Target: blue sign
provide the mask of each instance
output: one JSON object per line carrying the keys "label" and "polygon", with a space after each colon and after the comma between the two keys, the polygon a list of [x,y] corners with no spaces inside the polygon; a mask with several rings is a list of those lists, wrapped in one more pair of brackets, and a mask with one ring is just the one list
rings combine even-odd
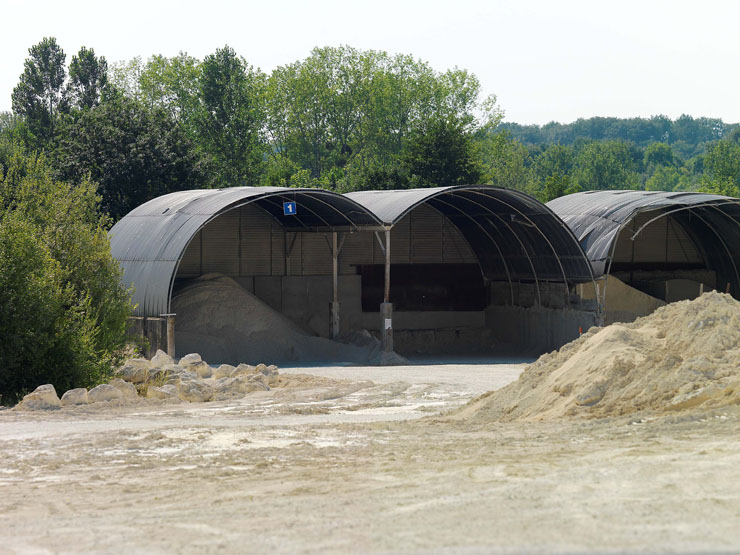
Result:
{"label": "blue sign", "polygon": [[297,212],[296,203],[295,201],[291,202],[283,202],[283,211],[284,215],[288,216],[291,215],[296,215]]}

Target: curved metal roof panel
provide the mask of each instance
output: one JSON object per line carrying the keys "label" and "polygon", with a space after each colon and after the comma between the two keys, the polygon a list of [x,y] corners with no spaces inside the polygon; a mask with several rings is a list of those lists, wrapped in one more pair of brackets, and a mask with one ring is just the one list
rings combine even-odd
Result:
{"label": "curved metal roof panel", "polygon": [[[179,261],[187,246],[196,233],[212,219],[231,209],[253,202],[266,210],[286,228],[295,230],[332,229],[377,229],[382,225],[377,217],[358,203],[342,195],[321,189],[258,187],[237,187],[239,188],[194,190],[171,193],[154,199],[134,209],[113,226],[109,233],[112,254],[119,262],[124,272],[124,285],[134,285],[133,301],[137,304],[136,314],[154,316],[168,312],[171,287]],[[297,201],[298,213],[292,216],[283,216],[284,201]]]}
{"label": "curved metal roof panel", "polygon": [[[547,204],[572,230],[592,263],[596,275],[602,275],[606,272],[613,245],[622,227],[640,212],[658,210],[671,213],[685,226],[702,229],[699,239],[704,238],[702,247],[709,257],[721,239],[722,233],[735,244],[740,243],[740,199],[712,194],[687,192],[639,191],[588,191],[556,198]],[[740,248],[736,254],[733,246],[728,246],[724,254],[731,256],[740,256]],[[693,222],[688,221],[688,211],[696,215]]]}
{"label": "curved metal roof panel", "polygon": [[414,207],[437,195],[457,187],[439,187],[435,188],[424,188],[397,190],[380,190],[351,192],[344,195],[355,200],[373,212],[382,221],[388,225],[393,225]]}
{"label": "curved metal roof panel", "polygon": [[582,282],[591,281],[593,277],[588,260],[570,229],[544,205],[535,199],[519,191],[482,185],[419,189],[353,192],[345,195],[366,207],[388,226],[393,226],[417,206],[427,204],[444,215],[457,226],[477,256],[485,276],[493,280]]}

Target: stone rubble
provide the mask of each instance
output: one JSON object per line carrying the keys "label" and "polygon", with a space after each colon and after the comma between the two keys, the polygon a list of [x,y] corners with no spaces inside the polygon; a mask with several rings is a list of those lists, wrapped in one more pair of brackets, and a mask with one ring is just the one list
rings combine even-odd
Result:
{"label": "stone rubble", "polygon": [[229,399],[260,391],[267,391],[279,385],[280,378],[277,366],[260,363],[256,365],[241,363],[236,366],[223,364],[214,369],[196,353],[188,354],[176,361],[159,349],[152,359],[134,358],[125,361],[115,372],[115,376],[108,384],[101,384],[89,390],[82,388],[67,390],[60,400],[53,385],[49,384],[39,386],[34,392],[30,393],[17,405],[16,410],[44,410],[100,403],[128,403],[149,400],[172,402],[202,402]]}
{"label": "stone rubble", "polygon": [[123,400],[124,395],[119,389],[112,385],[108,384],[100,384],[89,391],[88,398],[90,403],[94,403]]}
{"label": "stone rubble", "polygon": [[38,386],[33,392],[26,395],[16,408],[20,410],[44,410],[61,408],[62,404],[53,385],[48,384]]}
{"label": "stone rubble", "polygon": [[161,368],[165,366],[174,364],[173,358],[163,351],[159,349],[151,360],[151,366],[156,369],[157,368]]}
{"label": "stone rubble", "polygon": [[61,406],[80,405],[87,405],[89,402],[88,396],[88,392],[86,388],[74,388],[76,389],[69,390],[64,393],[61,399]]}

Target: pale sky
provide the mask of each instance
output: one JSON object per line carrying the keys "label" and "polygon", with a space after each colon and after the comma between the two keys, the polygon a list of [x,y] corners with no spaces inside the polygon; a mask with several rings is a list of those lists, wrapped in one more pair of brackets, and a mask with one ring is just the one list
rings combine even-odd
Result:
{"label": "pale sky", "polygon": [[191,1],[128,0],[114,3],[97,0],[0,0],[0,111],[10,110],[12,89],[18,81],[29,48],[46,36],[55,36],[70,60],[83,44],[111,62],[159,54],[174,56],[181,50],[200,59],[226,44],[265,72],[308,56],[312,47],[345,45],[414,55],[440,71],[457,66],[478,75],[484,95],[496,94],[508,121],[524,123],[570,122],[580,117],[603,116],[630,117],[664,114],[674,119],[682,114],[721,118],[728,123],[740,122],[740,2],[728,0],[658,1],[573,1],[393,0],[229,1],[225,0]]}

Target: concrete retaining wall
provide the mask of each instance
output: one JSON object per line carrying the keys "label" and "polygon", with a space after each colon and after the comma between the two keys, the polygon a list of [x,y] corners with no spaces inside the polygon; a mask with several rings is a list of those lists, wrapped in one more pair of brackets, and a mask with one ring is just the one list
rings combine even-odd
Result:
{"label": "concrete retaining wall", "polygon": [[596,314],[592,312],[566,309],[562,310],[546,308],[530,308],[493,306],[486,309],[486,326],[492,330],[495,342],[502,350],[507,351],[534,354],[539,354],[557,349],[563,345],[579,337],[580,329],[584,332],[598,323]]}
{"label": "concrete retaining wall", "polygon": [[[604,310],[604,324],[608,325],[615,322],[632,322],[637,318],[650,314],[658,308],[665,305],[666,303],[626,284],[614,276],[609,276],[605,283],[604,277],[597,280],[599,294],[602,295],[606,285],[606,300]],[[585,298],[593,298],[593,287],[583,287],[579,292]]]}
{"label": "concrete retaining wall", "polygon": [[[547,302],[551,307],[537,306],[534,284],[515,285],[516,300],[531,306],[491,306],[481,311],[394,311],[393,320],[395,351],[407,355],[430,354],[537,354],[558,348],[578,336],[579,328],[586,330],[597,322],[595,312],[574,308],[595,305],[594,299],[582,299],[566,290],[561,284],[540,284],[543,303]],[[264,302],[307,330],[323,337],[330,337],[330,304],[332,297],[331,276],[258,276],[233,278]],[[362,312],[361,299],[361,277],[357,275],[339,276],[340,333],[366,329],[377,336],[381,328],[380,312]],[[153,331],[152,349],[166,347],[166,323],[162,322],[160,335]],[[492,300],[510,293],[509,284],[492,284]],[[561,308],[568,302],[570,308]]]}

